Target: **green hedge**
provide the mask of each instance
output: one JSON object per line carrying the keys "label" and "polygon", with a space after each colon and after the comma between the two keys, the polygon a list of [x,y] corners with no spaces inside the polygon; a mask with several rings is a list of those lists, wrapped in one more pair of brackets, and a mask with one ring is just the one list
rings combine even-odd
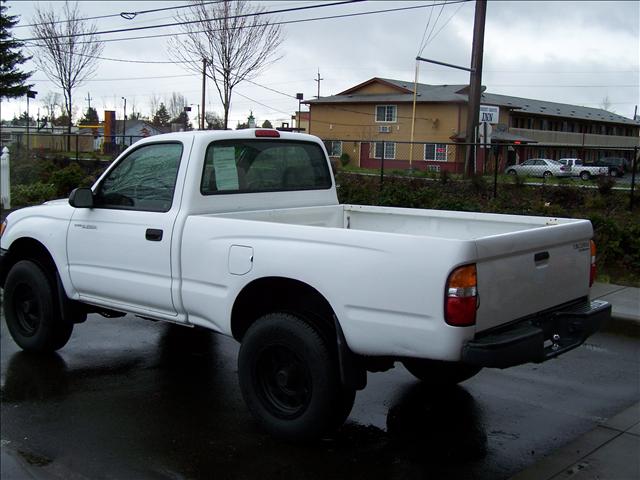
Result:
{"label": "green hedge", "polygon": [[430,180],[410,178],[385,178],[382,188],[378,177],[339,173],[337,182],[340,186],[338,191],[340,203],[390,206],[447,210],[590,219],[594,228],[594,236],[598,249],[598,263],[599,279],[616,283],[640,286],[640,208],[632,213],[628,211],[629,192],[615,192],[608,188],[588,188],[561,186],[526,186],[519,182],[499,185],[498,196],[494,200],[492,186],[480,176],[467,181],[454,180],[444,176]]}

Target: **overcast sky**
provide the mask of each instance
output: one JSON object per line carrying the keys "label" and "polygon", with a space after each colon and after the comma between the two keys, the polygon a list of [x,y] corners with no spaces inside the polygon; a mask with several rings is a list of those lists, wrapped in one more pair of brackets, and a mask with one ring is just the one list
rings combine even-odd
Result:
{"label": "overcast sky", "polygon": [[[483,83],[489,92],[600,108],[605,96],[616,113],[630,118],[640,101],[640,2],[554,1],[549,2],[489,1],[486,26]],[[297,109],[296,92],[302,92],[307,100],[317,95],[316,75],[320,70],[320,96],[332,95],[376,76],[413,82],[416,57],[426,28],[432,37],[422,53],[423,57],[469,66],[473,25],[474,1],[435,7],[284,25],[281,59],[260,73],[253,82],[290,95],[286,96],[249,83],[241,83],[234,91],[229,127],[246,120],[251,110],[259,123],[266,119],[275,122],[287,121]],[[123,115],[122,97],[127,97],[129,113],[132,107],[146,115],[150,114],[150,96],[167,96],[175,91],[184,94],[190,103],[200,103],[200,79],[179,65],[130,63],[101,60],[96,76],[75,90],[74,101],[84,112],[88,93],[102,120],[104,109],[116,109],[118,119]],[[102,58],[143,61],[168,61],[167,38],[106,42]],[[281,21],[413,6],[430,7],[441,0],[430,1],[373,1],[279,14]],[[78,4],[85,17],[181,5],[187,3],[179,0],[156,1],[82,1]],[[466,72],[421,63],[419,82],[431,84],[465,84],[470,80]],[[165,23],[172,21],[172,10],[141,15],[132,21],[117,17],[95,20],[99,30]],[[62,2],[7,1],[9,14],[20,15],[20,25],[30,24],[36,7],[60,9]],[[29,61],[23,68],[34,71],[31,81],[40,98],[57,88]],[[17,112],[26,110],[26,100],[2,101],[2,119],[11,119]],[[209,81],[207,87],[207,110],[223,113],[213,82]],[[292,0],[288,2],[261,2],[268,10],[321,3]],[[167,28],[125,34],[131,36],[177,32],[178,28]],[[30,26],[12,30],[16,38],[31,37]],[[43,116],[44,111],[36,98],[29,110],[35,116],[39,107]],[[101,37],[111,39],[126,36],[120,33]]]}

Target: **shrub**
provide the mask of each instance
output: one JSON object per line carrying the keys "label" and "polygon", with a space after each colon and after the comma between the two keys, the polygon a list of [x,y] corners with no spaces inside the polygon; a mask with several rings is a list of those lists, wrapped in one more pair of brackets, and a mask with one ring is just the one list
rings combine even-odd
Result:
{"label": "shrub", "polygon": [[73,163],[66,167],[53,173],[50,179],[56,190],[56,194],[60,197],[68,196],[71,191],[82,183],[86,176],[82,169],[77,164]]}
{"label": "shrub", "polygon": [[348,164],[350,160],[350,156],[346,153],[342,153],[340,157],[340,162],[343,167],[347,165]]}
{"label": "shrub", "polygon": [[37,182],[27,185],[16,185],[11,188],[11,196],[12,206],[23,206],[36,205],[55,198],[56,196],[56,188],[51,184],[46,184],[41,182]]}
{"label": "shrub", "polygon": [[603,195],[607,195],[611,193],[612,190],[616,183],[614,179],[606,175],[598,176],[596,182],[598,187],[598,191]]}

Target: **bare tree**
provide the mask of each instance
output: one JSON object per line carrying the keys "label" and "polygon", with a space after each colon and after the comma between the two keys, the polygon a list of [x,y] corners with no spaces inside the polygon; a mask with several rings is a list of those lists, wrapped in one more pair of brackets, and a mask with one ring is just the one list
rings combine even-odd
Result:
{"label": "bare tree", "polygon": [[[41,101],[47,113],[48,121],[53,122],[58,114],[56,112],[62,110],[62,98],[60,94],[56,92],[49,91],[46,95],[43,96]],[[53,125],[53,123],[50,124]]]}
{"label": "bare tree", "polygon": [[181,28],[185,35],[171,38],[169,42],[169,54],[175,61],[182,62],[190,70],[201,74],[203,61],[206,61],[206,75],[213,80],[223,106],[224,114],[224,127],[227,128],[233,88],[243,80],[254,78],[263,69],[278,59],[277,51],[283,39],[280,26],[275,24],[264,15],[259,15],[266,10],[242,0],[224,0],[215,3],[193,0],[193,4],[185,14],[181,14],[176,17],[177,22],[195,21],[195,23],[182,24]]}
{"label": "bare tree", "polygon": [[[62,89],[64,98],[64,108],[68,117],[67,132],[71,132],[73,111],[72,96],[73,90],[94,74],[98,63],[97,57],[102,53],[104,46],[94,34],[97,30],[96,24],[87,24],[79,10],[77,3],[71,4],[66,1],[62,9],[52,7],[48,11],[36,5],[36,12],[33,21],[33,36],[37,37],[38,47],[32,58],[36,64],[56,86]],[[70,136],[66,147],[70,149]]]}
{"label": "bare tree", "polygon": [[206,112],[205,116],[206,130],[220,130],[224,129],[224,125],[223,120],[217,113],[213,112]]}
{"label": "bare tree", "polygon": [[187,99],[185,96],[177,92],[172,92],[172,96],[168,99],[167,106],[168,112],[172,119],[178,118],[184,111],[184,107],[189,105]]}
{"label": "bare tree", "polygon": [[154,92],[149,96],[150,118],[152,118],[158,110],[162,101],[161,97],[157,94]]}
{"label": "bare tree", "polygon": [[614,113],[615,113],[615,110],[613,110],[611,102],[607,94],[607,96],[602,99],[600,106],[600,108],[609,112]]}

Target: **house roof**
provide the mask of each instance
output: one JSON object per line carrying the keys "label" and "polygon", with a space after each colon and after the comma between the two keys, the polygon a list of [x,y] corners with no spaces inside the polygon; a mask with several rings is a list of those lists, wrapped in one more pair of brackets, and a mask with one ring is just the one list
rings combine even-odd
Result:
{"label": "house roof", "polygon": [[[640,120],[634,120],[602,109],[517,97],[488,93],[483,85],[483,91],[481,99],[481,104],[498,106],[529,114],[553,117],[572,118],[629,125],[640,126]],[[385,103],[404,103],[413,102],[414,83],[405,81],[375,77],[369,80],[344,91],[336,95],[303,102],[311,105],[318,104]],[[416,103],[468,103],[468,85],[432,85],[418,83],[416,91]],[[398,92],[369,94],[357,93],[357,91],[374,83],[388,86]]]}

